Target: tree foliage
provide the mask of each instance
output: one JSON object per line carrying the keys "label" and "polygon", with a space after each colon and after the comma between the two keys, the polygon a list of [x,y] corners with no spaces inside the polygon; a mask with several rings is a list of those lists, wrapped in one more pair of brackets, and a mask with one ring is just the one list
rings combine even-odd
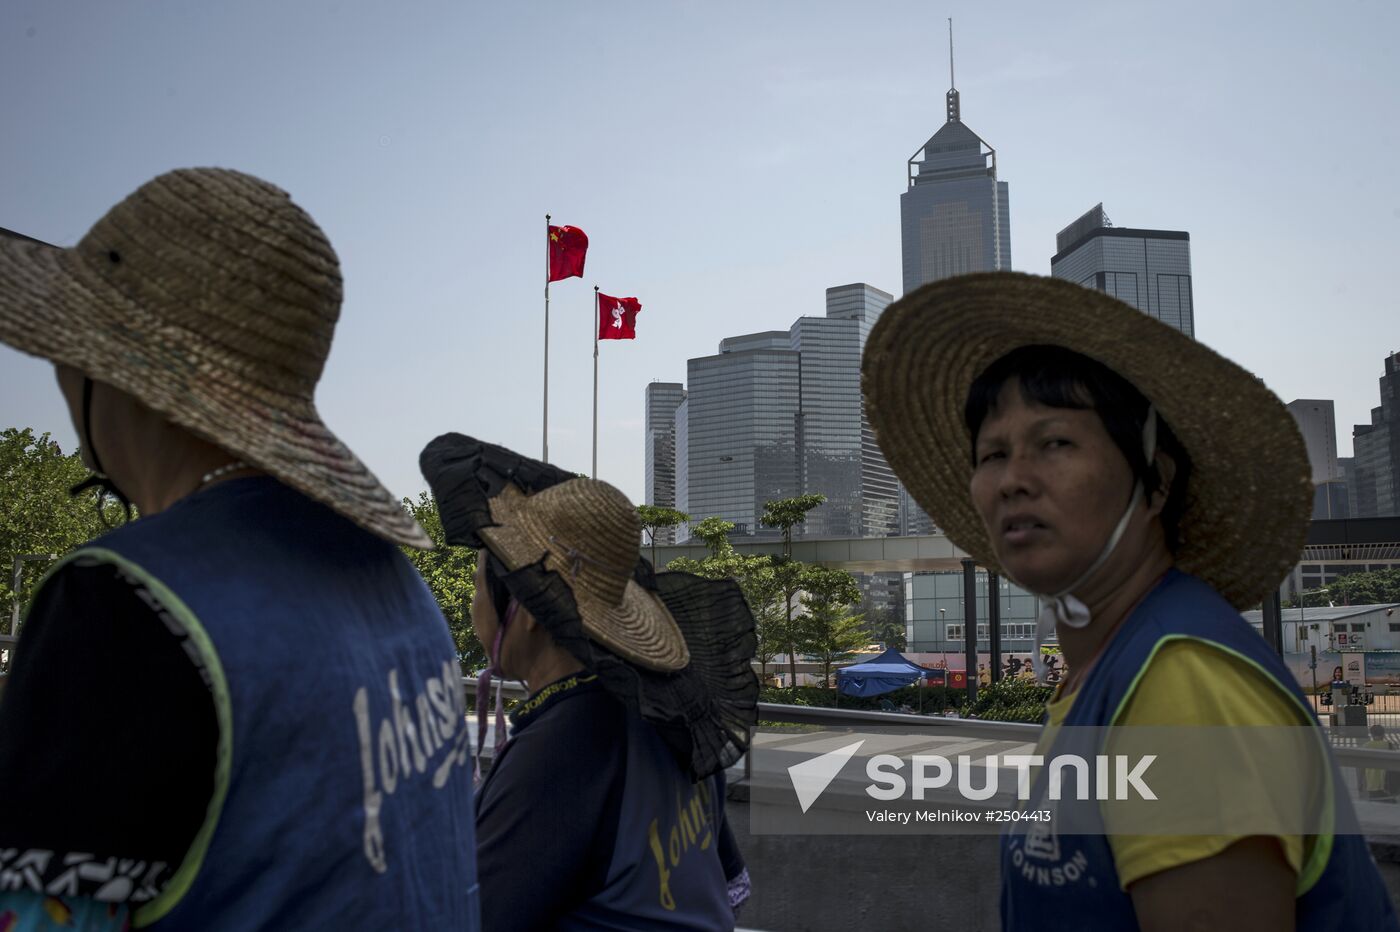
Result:
{"label": "tree foliage", "polygon": [[[1330,604],[1341,605],[1364,605],[1400,602],[1400,568],[1352,573],[1340,577],[1323,589],[1304,591],[1303,604],[1307,607],[1324,607]],[[1296,607],[1298,599],[1294,598],[1292,605]]]}
{"label": "tree foliage", "polygon": [[794,640],[799,650],[817,659],[823,666],[822,684],[829,684],[832,665],[848,659],[852,652],[867,645],[869,640],[861,615],[852,613],[851,608],[861,597],[859,586],[851,573],[819,566],[803,566],[800,579],[802,589],[801,602],[804,612],[795,622]]}
{"label": "tree foliage", "polygon": [[470,606],[474,591],[474,577],[476,569],[476,552],[469,548],[448,545],[435,501],[425,492],[420,492],[418,500],[403,498],[402,505],[423,528],[437,547],[430,552],[404,547],[403,552],[421,574],[445,616],[459,657],[469,670],[485,666],[485,651],[477,638],[470,619]]}
{"label": "tree foliage", "polygon": [[907,648],[907,632],[905,619],[893,609],[886,609],[867,614],[865,620],[865,628],[869,632],[871,640],[881,643],[887,649],[891,648],[902,651]]}
{"label": "tree foliage", "polygon": [[[682,558],[671,561],[666,569],[693,573],[708,578],[732,578],[738,582],[755,618],[757,638],[756,656],[762,677],[766,679],[767,667],[780,654],[787,654],[794,683],[797,654],[811,654],[821,659],[827,669],[870,640],[860,617],[849,609],[860,600],[860,588],[850,573],[802,563],[786,556],[744,555],[735,550],[728,537],[734,523],[713,516],[698,523],[693,532],[706,543],[709,553],[701,560]],[[804,513],[819,504],[822,496],[804,496],[805,501],[789,500],[769,504],[764,513],[782,513],[784,519]],[[799,502],[788,510],[785,503]]]}
{"label": "tree foliage", "polygon": [[791,559],[791,536],[793,527],[804,522],[807,514],[826,501],[826,496],[819,493],[812,493],[789,498],[766,502],[760,520],[762,526],[782,529],[784,548],[783,553],[784,559]]}
{"label": "tree foliage", "polygon": [[638,505],[637,510],[640,521],[647,533],[651,547],[653,569],[655,565],[656,535],[661,530],[676,527],[689,521],[689,515],[675,509],[666,507],[649,505]]}
{"label": "tree foliage", "polygon": [[990,685],[979,688],[969,714],[980,719],[1038,724],[1042,722],[1046,705],[1053,692],[1053,687],[1016,679],[1002,679]]}
{"label": "tree foliage", "polygon": [[[11,586],[12,561],[18,555],[47,554],[61,556],[95,538],[124,519],[123,509],[109,500],[100,516],[91,493],[75,498],[68,491],[91,474],[76,451],[65,454],[47,432],[36,437],[32,428],[7,428],[0,432],[0,603],[8,620],[14,597]],[[35,586],[49,566],[47,561],[24,562],[19,597],[22,608],[27,605]]]}
{"label": "tree foliage", "polygon": [[698,523],[693,530],[694,535],[702,540],[709,549],[713,558],[733,549],[728,537],[735,527],[734,523],[721,518],[712,516],[705,519]]}

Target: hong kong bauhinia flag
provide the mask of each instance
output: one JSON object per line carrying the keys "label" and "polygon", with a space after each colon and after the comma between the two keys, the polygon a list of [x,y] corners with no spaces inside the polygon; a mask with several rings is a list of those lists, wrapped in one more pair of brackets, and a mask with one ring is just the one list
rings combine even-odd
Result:
{"label": "hong kong bauhinia flag", "polygon": [[599,340],[618,339],[636,339],[636,316],[641,312],[641,305],[635,297],[618,298],[598,293],[599,329],[598,336]]}
{"label": "hong kong bauhinia flag", "polygon": [[552,226],[548,227],[549,245],[549,281],[553,282],[570,277],[582,277],[588,244],[587,235],[580,228],[569,226]]}

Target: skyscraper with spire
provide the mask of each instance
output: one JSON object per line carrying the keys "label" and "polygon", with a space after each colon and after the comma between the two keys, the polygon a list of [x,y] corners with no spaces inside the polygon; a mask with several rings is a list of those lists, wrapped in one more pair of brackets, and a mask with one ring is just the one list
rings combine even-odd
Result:
{"label": "skyscraper with spire", "polygon": [[904,293],[908,293],[925,283],[960,274],[1011,269],[1008,184],[997,179],[996,151],[961,120],[959,93],[955,86],[950,19],[950,88],[946,95],[946,123],[907,161],[907,189],[901,196],[901,213]]}

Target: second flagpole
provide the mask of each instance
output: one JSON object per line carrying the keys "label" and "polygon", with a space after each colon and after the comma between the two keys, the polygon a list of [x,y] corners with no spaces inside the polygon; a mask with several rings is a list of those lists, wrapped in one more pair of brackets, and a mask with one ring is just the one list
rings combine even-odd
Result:
{"label": "second flagpole", "polygon": [[550,224],[551,216],[546,213],[546,280],[544,292],[545,299],[544,336],[543,418],[542,461],[547,463],[549,459],[548,450],[548,373],[549,341],[549,314],[551,261],[550,238]]}
{"label": "second flagpole", "polygon": [[599,354],[598,345],[598,337],[600,325],[599,294],[599,286],[595,286],[595,308],[593,316],[593,358],[594,362],[593,395],[593,433],[592,478],[597,479],[598,473],[597,464],[598,442],[598,361]]}

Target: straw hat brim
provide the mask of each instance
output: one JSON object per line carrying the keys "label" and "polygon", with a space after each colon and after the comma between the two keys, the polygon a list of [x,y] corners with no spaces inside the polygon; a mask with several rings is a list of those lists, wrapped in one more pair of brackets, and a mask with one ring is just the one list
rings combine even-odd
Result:
{"label": "straw hat brim", "polygon": [[[616,605],[589,586],[590,573],[574,573],[572,564],[550,543],[550,532],[537,519],[524,492],[511,484],[489,502],[495,526],[480,529],[489,548],[511,571],[543,560],[544,569],[557,573],[569,581],[583,626],[590,636],[616,654],[650,670],[675,671],[684,668],[691,659],[682,633],[661,599],[629,578],[620,603]],[[587,508],[589,503],[581,501],[578,507]],[[621,570],[630,576],[630,566]]]}
{"label": "straw hat brim", "polygon": [[1175,560],[1179,568],[1208,582],[1237,609],[1255,606],[1297,564],[1308,529],[1313,493],[1305,445],[1295,423],[1279,399],[1255,376],[1186,335],[1103,293],[1057,279],[1003,272],[960,276],[926,285],[888,307],[872,330],[862,362],[862,385],[870,420],[888,462],[913,497],[951,541],[986,567],[999,568],[995,551],[968,493],[972,470],[971,436],[964,421],[964,406],[972,383],[995,360],[1024,345],[1056,345],[1095,359],[1133,384],[1155,407],[1183,445],[1193,462]]}
{"label": "straw hat brim", "polygon": [[431,550],[431,539],[358,457],[326,426],[310,401],[238,376],[220,363],[221,353],[197,334],[160,320],[105,283],[76,251],[20,240],[0,239],[0,341],[22,352],[67,365],[127,393],[176,424],[338,512],[374,534],[401,545]]}

